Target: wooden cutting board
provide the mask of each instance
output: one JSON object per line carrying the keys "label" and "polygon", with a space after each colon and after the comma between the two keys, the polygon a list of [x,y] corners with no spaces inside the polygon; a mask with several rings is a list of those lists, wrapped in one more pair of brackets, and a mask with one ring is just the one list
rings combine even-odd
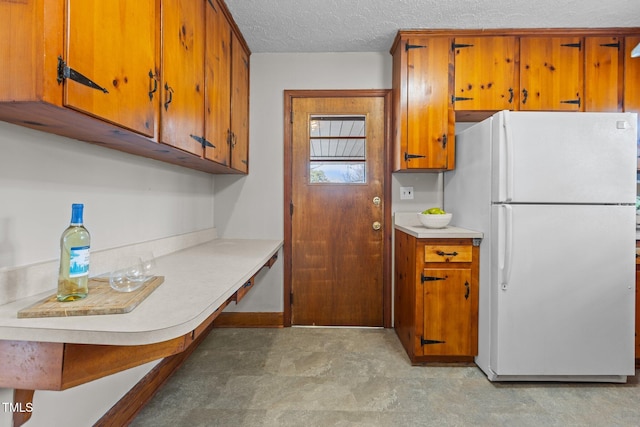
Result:
{"label": "wooden cutting board", "polygon": [[108,278],[89,278],[89,294],[83,299],[71,302],[59,302],[55,294],[27,308],[18,311],[17,318],[59,317],[129,313],[160,285],[164,282],[164,276],[155,276],[150,279],[138,290],[131,292],[117,292],[110,287]]}

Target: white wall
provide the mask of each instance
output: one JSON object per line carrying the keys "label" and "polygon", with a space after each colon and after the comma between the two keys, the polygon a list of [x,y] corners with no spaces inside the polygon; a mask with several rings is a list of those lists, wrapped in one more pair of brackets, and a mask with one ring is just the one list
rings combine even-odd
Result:
{"label": "white wall", "polygon": [[[0,274],[15,267],[56,260],[59,256],[59,237],[69,223],[71,204],[76,202],[85,203],[85,222],[92,236],[92,250],[106,249],[210,228],[214,227],[214,176],[84,143],[0,122]],[[156,363],[152,363],[61,392],[35,392],[34,413],[28,427],[61,425],[83,427],[94,423]],[[9,405],[0,405],[0,427],[11,426],[11,413],[3,409]],[[11,403],[11,390],[0,389],[0,403]],[[56,286],[54,273],[51,288],[53,294]],[[69,417],[69,408],[77,412]],[[20,286],[10,283],[4,286]],[[92,275],[101,273],[92,270]]]}
{"label": "white wall", "polygon": [[84,218],[92,238],[92,250],[98,250],[214,227],[214,176],[85,143],[0,122],[0,240],[1,244],[0,267],[19,266],[56,259],[59,255],[59,239],[62,232],[69,224],[72,202],[85,203]]}
{"label": "white wall", "polygon": [[[251,55],[250,120],[250,174],[246,177],[222,176],[216,178],[215,187],[216,194],[215,215],[218,234],[224,237],[242,237],[283,239],[284,233],[284,140],[284,90],[327,89],[390,89],[392,85],[391,73],[392,59],[389,53],[340,53],[276,54],[260,53]],[[441,187],[437,174],[394,174],[393,183],[392,211],[410,210],[415,211],[441,203]],[[281,312],[283,308],[283,262],[279,261],[273,267],[270,273],[258,278],[256,285],[238,306],[232,305],[226,311],[267,312]],[[413,201],[399,201],[399,189],[400,185],[413,186],[416,196]]]}

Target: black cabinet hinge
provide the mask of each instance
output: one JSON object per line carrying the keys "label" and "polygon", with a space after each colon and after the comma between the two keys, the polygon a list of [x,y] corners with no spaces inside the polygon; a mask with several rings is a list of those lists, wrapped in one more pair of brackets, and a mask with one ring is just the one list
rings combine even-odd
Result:
{"label": "black cabinet hinge", "polygon": [[560,103],[569,104],[579,105],[578,106],[579,108],[581,104],[581,100],[579,97],[578,99],[572,100],[561,100]]}
{"label": "black cabinet hinge", "polygon": [[422,336],[420,337],[421,343],[421,345],[441,344],[447,343],[444,341],[438,340],[424,339],[424,337]]}
{"label": "black cabinet hinge", "polygon": [[208,141],[204,136],[199,136],[191,134],[190,133],[190,137],[200,143],[203,149],[207,147],[215,148],[215,146]]}
{"label": "black cabinet hinge", "polygon": [[600,44],[601,47],[608,47],[615,48],[619,50],[620,48],[620,43],[619,41],[615,43],[610,43]]}
{"label": "black cabinet hinge", "polygon": [[94,89],[100,90],[104,93],[108,93],[108,90],[102,87],[85,76],[73,69],[68,66],[61,56],[58,57],[57,76],[57,80],[60,85],[65,79],[70,79],[84,85]]}
{"label": "black cabinet hinge", "polygon": [[434,281],[445,280],[448,278],[446,277],[441,277],[429,276],[425,276],[423,272],[421,275],[421,283],[423,283],[423,284],[428,281]]}
{"label": "black cabinet hinge", "polygon": [[579,43],[573,43],[561,44],[561,46],[565,47],[569,47],[581,49],[581,42],[577,42]]}
{"label": "black cabinet hinge", "polygon": [[294,208],[294,206],[292,202],[290,202],[290,216],[293,216]]}
{"label": "black cabinet hinge", "polygon": [[457,44],[454,42],[452,42],[452,51],[454,51],[459,48],[463,48],[472,47],[475,45],[471,44]]}
{"label": "black cabinet hinge", "polygon": [[410,154],[406,152],[405,152],[404,156],[404,160],[407,161],[411,160],[409,159],[421,158],[425,158],[426,156],[424,155]]}
{"label": "black cabinet hinge", "polygon": [[452,104],[458,101],[474,100],[473,99],[475,98],[463,97],[458,97],[454,95],[452,95]]}
{"label": "black cabinet hinge", "polygon": [[422,45],[414,45],[407,43],[405,46],[405,51],[409,51],[411,49],[416,49],[425,48],[428,46]]}

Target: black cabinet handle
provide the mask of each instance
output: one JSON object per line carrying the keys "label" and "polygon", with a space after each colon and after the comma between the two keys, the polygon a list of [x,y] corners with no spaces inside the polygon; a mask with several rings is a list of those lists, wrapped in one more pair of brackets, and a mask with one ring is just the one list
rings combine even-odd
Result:
{"label": "black cabinet handle", "polygon": [[440,251],[436,253],[438,254],[436,255],[443,256],[456,256],[459,254],[456,252],[446,253],[442,251]]}
{"label": "black cabinet handle", "polygon": [[158,87],[158,81],[156,77],[153,73],[152,70],[150,70],[148,75],[151,80],[153,80],[153,87],[148,93],[150,100],[153,100],[154,93],[157,91]]}
{"label": "black cabinet handle", "polygon": [[173,90],[168,84],[166,82],[164,87],[168,94],[168,98],[165,102],[164,105],[166,112],[168,109],[169,105],[172,101],[172,98]]}
{"label": "black cabinet handle", "polygon": [[470,294],[470,286],[468,282],[469,281],[465,281],[465,285],[464,283],[466,289],[465,294],[465,299],[468,299]]}

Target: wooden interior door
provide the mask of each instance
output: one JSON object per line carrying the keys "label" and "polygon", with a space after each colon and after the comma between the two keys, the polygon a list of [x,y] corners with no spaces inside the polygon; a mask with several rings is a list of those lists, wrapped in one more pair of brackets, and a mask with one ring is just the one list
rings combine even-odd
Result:
{"label": "wooden interior door", "polygon": [[290,297],[291,325],[353,326],[384,326],[383,277],[385,224],[384,205],[385,141],[385,97],[345,97],[319,98],[296,98],[292,99],[291,184],[291,293]]}

